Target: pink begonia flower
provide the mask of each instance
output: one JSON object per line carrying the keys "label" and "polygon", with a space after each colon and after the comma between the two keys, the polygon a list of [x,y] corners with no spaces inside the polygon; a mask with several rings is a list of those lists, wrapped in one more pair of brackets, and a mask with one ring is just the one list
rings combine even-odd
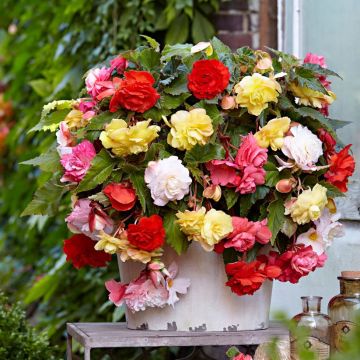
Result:
{"label": "pink begonia flower", "polygon": [[263,167],[267,160],[267,152],[268,150],[257,145],[255,137],[251,133],[243,138],[235,159],[235,164],[239,166],[241,170],[249,166],[259,167]]}
{"label": "pink begonia flower", "polygon": [[142,274],[138,279],[128,285],[125,294],[124,299],[127,306],[132,312],[142,311],[149,307],[162,307],[166,306],[168,298],[168,292],[162,285],[156,288],[151,280],[147,278],[146,274]]}
{"label": "pink begonia flower", "polygon": [[164,276],[162,272],[165,268],[165,266],[162,262],[154,261],[147,265],[147,267],[149,271],[149,276],[153,283],[155,287],[159,287],[161,285],[165,286],[165,280]]}
{"label": "pink begonia flower", "polygon": [[58,145],[57,150],[60,156],[67,154],[70,154],[72,150],[71,149],[75,143],[75,140],[71,133],[67,124],[64,121],[60,123],[59,129],[56,133],[57,141]]}
{"label": "pink begonia flower", "polygon": [[186,278],[177,278],[178,271],[178,267],[176,263],[174,261],[169,267],[168,269],[169,275],[166,280],[166,288],[169,294],[167,304],[172,306],[173,308],[175,303],[179,301],[177,294],[186,294],[188,289],[190,285],[190,280]]}
{"label": "pink begonia flower", "polygon": [[120,282],[116,282],[116,281],[112,279],[113,280],[106,281],[105,284],[106,289],[109,291],[109,300],[114,303],[118,307],[122,305],[124,301],[124,297],[126,289],[127,289],[127,285]]}
{"label": "pink begonia flower", "polygon": [[65,220],[67,223],[69,230],[75,233],[82,233],[94,240],[98,240],[99,231],[103,231],[108,234],[110,234],[114,228],[112,219],[101,209],[100,205],[88,199],[81,199],[76,202],[72,211]]}
{"label": "pink begonia flower", "polygon": [[[324,56],[320,56],[315,54],[309,53],[307,53],[304,59],[304,63],[309,63],[318,65],[324,68],[327,68],[327,65],[326,65]],[[322,84],[327,90],[331,90],[330,89],[331,82],[327,80],[326,76],[322,75],[319,75],[318,78],[319,80]],[[329,114],[329,105],[325,102],[320,110],[320,111],[323,115],[328,116]]]}
{"label": "pink begonia flower", "polygon": [[235,186],[238,181],[239,176],[237,174],[236,170],[238,169],[237,165],[232,162],[228,160],[212,160],[206,164],[206,168],[209,170],[212,182],[214,185],[231,186]]}
{"label": "pink begonia flower", "polygon": [[80,182],[86,174],[91,165],[92,159],[96,156],[96,152],[94,147],[92,143],[88,140],[84,140],[79,144],[74,147],[70,148],[70,152],[63,155],[62,156],[60,161],[65,170],[64,174],[60,181],[63,182]]}
{"label": "pink begonia flower", "polygon": [[96,114],[94,108],[96,104],[94,101],[85,101],[81,99],[79,103],[79,109],[83,114],[83,118],[87,120],[89,120],[95,116]]}
{"label": "pink begonia flower", "polygon": [[99,82],[99,86],[100,84],[103,88],[101,92],[97,95],[96,99],[99,101],[107,97],[110,97],[115,94],[116,91],[119,86],[123,80],[121,78],[115,77],[111,80],[113,81],[105,81]]}
{"label": "pink begonia flower", "polygon": [[311,246],[305,246],[302,244],[294,246],[288,250],[281,254],[271,251],[267,257],[268,259],[268,265],[274,265],[280,267],[282,271],[277,280],[285,282],[297,283],[301,277],[307,276],[310,272],[315,271],[316,268],[323,267],[327,258],[326,253],[319,255],[313,250]]}
{"label": "pink begonia flower", "polygon": [[253,360],[252,356],[243,354],[244,353],[241,353],[237,355],[231,360]]}
{"label": "pink begonia flower", "polygon": [[247,251],[253,247],[256,241],[257,242],[262,244],[266,244],[270,241],[272,234],[270,230],[267,226],[267,219],[260,221],[254,222],[250,221],[246,218],[238,217],[232,217],[233,232],[228,236],[228,240],[224,243],[224,247],[229,248],[234,247],[238,252],[243,252]]}
{"label": "pink begonia flower", "polygon": [[85,81],[87,91],[90,96],[94,99],[96,99],[98,94],[99,94],[105,90],[101,82],[107,81],[109,80],[111,76],[111,72],[112,72],[110,68],[103,67],[101,68],[95,68],[90,70],[87,75]]}
{"label": "pink begonia flower", "polygon": [[213,160],[207,163],[206,166],[210,173],[211,180],[214,185],[220,185],[230,187],[236,187],[235,191],[244,194],[252,193],[256,191],[256,186],[261,185],[265,183],[265,177],[266,173],[263,167],[267,160],[267,150],[258,146],[253,134],[248,135],[243,137],[242,142],[237,153],[235,160],[228,159],[224,160]]}
{"label": "pink begonia flower", "polygon": [[128,61],[120,55],[110,61],[110,67],[111,71],[116,70],[119,75],[123,74],[128,65]]}
{"label": "pink begonia flower", "polygon": [[256,186],[264,184],[265,182],[266,171],[262,168],[259,168],[251,165],[244,168],[243,174],[236,188],[236,192],[240,192],[240,194],[244,194],[253,193],[256,191]]}
{"label": "pink begonia flower", "polygon": [[327,67],[325,61],[325,57],[323,56],[318,55],[308,52],[305,57],[303,62],[306,63],[316,64],[320,66],[325,68]]}

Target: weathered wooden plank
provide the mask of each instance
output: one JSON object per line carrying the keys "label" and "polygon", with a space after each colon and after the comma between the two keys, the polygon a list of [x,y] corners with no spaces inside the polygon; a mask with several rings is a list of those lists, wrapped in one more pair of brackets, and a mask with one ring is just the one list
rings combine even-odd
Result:
{"label": "weathered wooden plank", "polygon": [[226,332],[189,332],[167,331],[129,330],[124,323],[71,323],[67,325],[68,333],[84,346],[92,348],[121,347],[147,347],[170,346],[196,346],[219,345],[252,345],[259,344],[270,341],[274,338],[285,341],[289,340],[289,331],[277,323],[272,323],[269,329],[252,331]]}

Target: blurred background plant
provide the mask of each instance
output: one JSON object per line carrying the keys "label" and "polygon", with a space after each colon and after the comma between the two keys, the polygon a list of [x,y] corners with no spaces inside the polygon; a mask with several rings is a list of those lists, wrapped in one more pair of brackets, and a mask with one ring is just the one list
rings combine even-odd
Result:
{"label": "blurred background plant", "polygon": [[1,97],[0,108],[10,99],[14,109],[11,119],[12,128],[8,127],[4,141],[0,140],[2,150],[1,163],[2,180],[0,198],[0,288],[9,295],[11,301],[23,300],[27,307],[27,316],[35,320],[38,327],[46,331],[52,343],[63,345],[64,325],[67,321],[118,321],[123,315],[123,308],[114,309],[107,300],[103,285],[105,279],[116,276],[117,268],[115,260],[109,273],[90,269],[75,271],[69,268],[62,253],[62,241],[69,235],[62,219],[68,209],[58,203],[59,215],[57,219],[37,216],[21,219],[20,214],[33,195],[36,185],[44,183],[47,179],[28,166],[20,165],[22,161],[38,156],[44,148],[48,148],[53,140],[28,131],[38,120],[43,105],[51,100],[77,97],[83,81],[82,74],[89,68],[124,49],[135,48],[143,41],[139,34],[147,34],[155,38],[162,44],[189,41],[196,42],[210,38],[216,33],[209,16],[218,10],[220,0],[131,0],[127,1],[109,0],[61,0],[53,1],[1,0],[0,5],[0,90],[6,88],[5,97]]}

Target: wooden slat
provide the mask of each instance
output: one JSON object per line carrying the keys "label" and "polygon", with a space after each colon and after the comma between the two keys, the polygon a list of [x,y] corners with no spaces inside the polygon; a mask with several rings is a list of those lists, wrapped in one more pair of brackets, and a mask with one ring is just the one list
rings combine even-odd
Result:
{"label": "wooden slat", "polygon": [[225,332],[190,332],[166,331],[129,330],[124,323],[69,323],[67,326],[68,333],[76,339],[81,345],[93,348],[120,347],[146,347],[169,346],[195,346],[218,345],[252,345],[259,344],[270,341],[274,338],[285,341],[289,340],[289,335],[288,330],[276,323],[271,324],[269,329],[253,331]]}

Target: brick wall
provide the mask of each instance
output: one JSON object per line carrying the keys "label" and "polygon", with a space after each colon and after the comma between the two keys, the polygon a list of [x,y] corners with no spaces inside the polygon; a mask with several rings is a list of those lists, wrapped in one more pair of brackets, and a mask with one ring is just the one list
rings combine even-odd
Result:
{"label": "brick wall", "polygon": [[255,48],[259,48],[265,46],[276,47],[276,15],[276,0],[223,0],[220,9],[219,13],[214,16],[214,23],[218,33],[218,37],[233,49],[246,45]]}

